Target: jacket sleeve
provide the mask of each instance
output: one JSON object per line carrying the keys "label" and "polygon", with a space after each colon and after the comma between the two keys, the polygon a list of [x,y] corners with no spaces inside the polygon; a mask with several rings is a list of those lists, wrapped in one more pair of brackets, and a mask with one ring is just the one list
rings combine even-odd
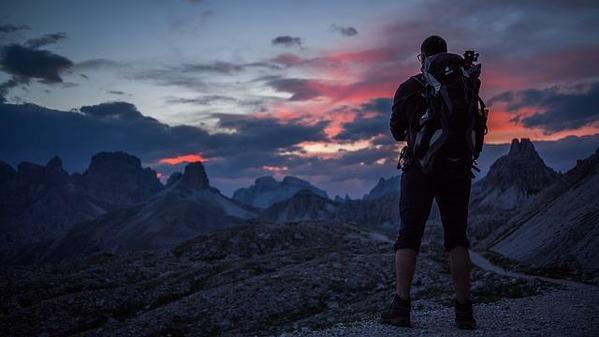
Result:
{"label": "jacket sleeve", "polygon": [[390,130],[393,137],[396,141],[404,141],[406,140],[408,124],[407,118],[405,110],[405,103],[407,98],[405,94],[405,82],[397,90],[394,96],[392,107],[392,111],[390,121]]}

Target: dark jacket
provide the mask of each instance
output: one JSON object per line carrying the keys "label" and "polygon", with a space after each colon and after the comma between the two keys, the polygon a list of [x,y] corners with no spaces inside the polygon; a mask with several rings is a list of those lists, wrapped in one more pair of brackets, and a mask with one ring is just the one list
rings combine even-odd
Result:
{"label": "dark jacket", "polygon": [[421,73],[408,79],[399,86],[394,96],[392,108],[392,114],[390,120],[390,130],[393,136],[396,141],[407,141],[411,149],[415,136],[420,116],[426,109],[426,102],[421,93],[424,81]]}

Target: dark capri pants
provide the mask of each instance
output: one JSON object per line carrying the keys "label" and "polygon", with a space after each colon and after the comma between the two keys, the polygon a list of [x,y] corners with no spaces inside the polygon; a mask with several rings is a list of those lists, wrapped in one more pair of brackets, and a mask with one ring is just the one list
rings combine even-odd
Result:
{"label": "dark capri pants", "polygon": [[431,174],[427,176],[414,164],[404,169],[401,179],[400,204],[400,225],[399,234],[394,246],[394,250],[406,248],[414,249],[418,254],[425,226],[431,210],[433,199],[436,199],[439,209],[444,232],[444,247],[448,251],[458,246],[469,248],[470,244],[467,236],[468,216],[468,208],[471,186],[470,164],[461,161],[456,163],[445,160],[439,162]]}

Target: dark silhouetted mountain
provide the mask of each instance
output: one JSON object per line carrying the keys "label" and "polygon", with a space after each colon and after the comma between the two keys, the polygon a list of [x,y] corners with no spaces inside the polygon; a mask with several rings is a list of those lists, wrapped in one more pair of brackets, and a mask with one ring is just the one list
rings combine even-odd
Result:
{"label": "dark silhouetted mountain", "polygon": [[377,183],[368,193],[363,196],[363,199],[367,200],[372,199],[376,199],[384,196],[389,193],[394,193],[399,194],[401,176],[397,175],[386,179],[381,177]]}
{"label": "dark silhouetted mountain", "polygon": [[145,202],[126,208],[115,209],[94,220],[76,225],[67,234],[52,245],[43,260],[54,261],[81,255],[86,255],[102,251],[117,252],[165,248],[172,247],[199,234],[233,225],[243,219],[255,217],[255,213],[234,201],[224,196],[216,189],[210,186],[203,164],[196,162],[187,165],[181,178]]}
{"label": "dark silhouetted mountain", "polygon": [[335,218],[357,223],[364,227],[386,233],[395,235],[399,224],[399,193],[387,193],[382,196],[377,198],[369,199],[354,200],[340,204],[336,211]]}
{"label": "dark silhouetted mountain", "polygon": [[180,184],[184,185],[189,188],[194,189],[203,189],[209,187],[209,181],[203,166],[202,162],[194,162],[196,163],[191,163],[186,166],[183,175],[181,179]]}
{"label": "dark silhouetted mountain", "polygon": [[524,206],[528,201],[542,190],[557,181],[560,175],[552,169],[546,166],[543,160],[536,151],[534,145],[529,139],[524,138],[520,140],[514,139],[508,153],[494,161],[487,175],[473,185],[470,200],[470,233],[476,238],[481,238],[486,236],[494,229],[501,225],[512,215],[514,210]]}
{"label": "dark silhouetted mountain", "polygon": [[123,152],[102,152],[93,156],[89,168],[82,174],[82,181],[86,194],[96,202],[107,209],[140,203],[148,199],[149,197],[162,190],[163,187],[156,175],[156,172],[150,168],[142,168],[140,160],[136,157]]}
{"label": "dark silhouetted mountain", "polygon": [[166,185],[167,189],[169,187],[180,179],[183,175],[181,172],[175,172],[171,174],[167,180]]}
{"label": "dark silhouetted mountain", "polygon": [[343,198],[338,195],[335,196],[334,201],[336,202],[340,202],[340,203],[344,202],[348,202],[352,200],[349,196],[350,195],[346,194],[345,195]]}
{"label": "dark silhouetted mountain", "polygon": [[260,218],[269,221],[280,223],[295,221],[313,220],[346,221],[355,223],[360,225],[361,227],[391,233],[396,230],[399,215],[398,206],[399,194],[395,193],[388,193],[376,199],[357,200],[343,199],[340,201],[334,201],[316,194],[309,190],[302,190],[289,199],[274,204],[268,208],[260,211]]}
{"label": "dark silhouetted mountain", "polygon": [[508,154],[501,157],[492,164],[488,175],[475,184],[471,200],[474,207],[489,207],[508,210],[522,206],[526,201],[546,187],[555,182],[559,174],[552,169],[546,166],[543,160],[536,151],[530,139],[522,138],[521,141],[513,140]]}
{"label": "dark silhouetted mountain", "polygon": [[586,159],[578,161],[577,165],[561,177],[558,182],[544,189],[505,224],[493,232],[484,244],[488,248],[505,256],[519,261],[544,267],[552,267],[573,270],[586,270],[599,271],[599,148],[595,153]]}
{"label": "dark silhouetted mountain", "polygon": [[2,233],[0,243],[1,249],[11,249],[25,244],[38,243],[43,243],[56,238],[74,223],[89,220],[103,213],[105,211],[89,199],[81,188],[75,184],[67,172],[63,170],[60,158],[54,156],[45,166],[24,162],[19,165],[16,171],[3,161],[0,165],[0,224]]}
{"label": "dark silhouetted mountain", "polygon": [[290,199],[276,203],[261,212],[261,217],[266,220],[281,223],[296,221],[324,219],[333,219],[337,207],[336,203],[327,198],[315,193],[311,190],[301,190],[294,194]]}
{"label": "dark silhouetted mountain", "polygon": [[93,220],[108,210],[135,205],[147,200],[164,188],[158,180],[154,171],[148,168],[142,168],[140,160],[133,156],[120,152],[114,153],[99,153],[92,158],[89,168],[83,174],[75,173],[70,175],[62,168],[62,160],[55,156],[44,166],[26,162],[19,163],[17,171],[4,162],[0,162],[0,224],[2,232],[0,239],[0,260],[5,263],[34,261],[51,242],[65,235],[74,224]]}
{"label": "dark silhouetted mountain", "polygon": [[329,198],[326,192],[315,187],[306,181],[295,177],[287,176],[280,182],[276,181],[273,177],[269,176],[256,178],[254,185],[247,188],[237,189],[233,195],[233,199],[250,206],[258,208],[266,208],[276,203],[290,199],[294,195],[301,190],[307,189],[324,198]]}

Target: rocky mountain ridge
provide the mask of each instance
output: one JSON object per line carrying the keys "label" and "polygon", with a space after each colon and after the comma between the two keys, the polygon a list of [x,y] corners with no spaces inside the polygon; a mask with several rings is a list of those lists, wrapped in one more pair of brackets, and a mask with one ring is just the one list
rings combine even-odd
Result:
{"label": "rocky mountain ridge", "polygon": [[256,179],[253,185],[249,187],[236,190],[233,195],[233,199],[249,206],[264,209],[269,207],[276,203],[288,200],[299,191],[308,190],[324,198],[329,198],[325,191],[318,188],[306,181],[296,177],[288,176],[284,177],[282,181],[277,181],[271,176],[264,176]]}
{"label": "rocky mountain ridge", "polygon": [[513,139],[509,152],[496,160],[491,166],[486,176],[473,184],[470,199],[470,233],[477,239],[483,238],[496,228],[500,226],[512,216],[515,210],[524,206],[541,191],[559,180],[560,174],[547,167],[530,140],[526,138]]}
{"label": "rocky mountain ridge", "polygon": [[6,163],[0,161],[0,227],[2,234],[0,241],[0,261],[10,263],[16,258],[26,260],[33,259],[53,241],[59,238],[71,229],[74,224],[92,220],[113,209],[135,205],[146,200],[163,189],[154,171],[148,168],[142,168],[139,159],[121,152],[102,152],[93,157],[89,167],[83,174],[75,173],[70,175],[63,169],[61,159],[55,156],[44,166],[26,162],[20,163],[16,170]]}
{"label": "rocky mountain ridge", "polygon": [[514,139],[508,153],[498,159],[492,164],[488,174],[474,185],[471,200],[472,207],[488,207],[509,210],[519,207],[537,193],[557,180],[560,174],[548,167],[536,151],[532,142],[525,137],[520,140]]}
{"label": "rocky mountain ridge", "polygon": [[599,272],[599,199],[597,195],[599,188],[599,148],[591,156],[578,162],[575,167],[560,177],[559,181],[543,190],[504,224],[496,229],[481,245],[504,256],[523,262],[543,267]]}
{"label": "rocky mountain ridge", "polygon": [[224,196],[216,189],[210,186],[208,178],[201,162],[187,164],[184,172],[179,179],[144,203],[111,211],[91,221],[77,224],[68,232],[50,246],[42,258],[43,261],[57,261],[77,255],[83,256],[101,252],[120,253],[130,251],[169,248],[203,233],[237,224],[241,220],[257,217],[253,211]]}

